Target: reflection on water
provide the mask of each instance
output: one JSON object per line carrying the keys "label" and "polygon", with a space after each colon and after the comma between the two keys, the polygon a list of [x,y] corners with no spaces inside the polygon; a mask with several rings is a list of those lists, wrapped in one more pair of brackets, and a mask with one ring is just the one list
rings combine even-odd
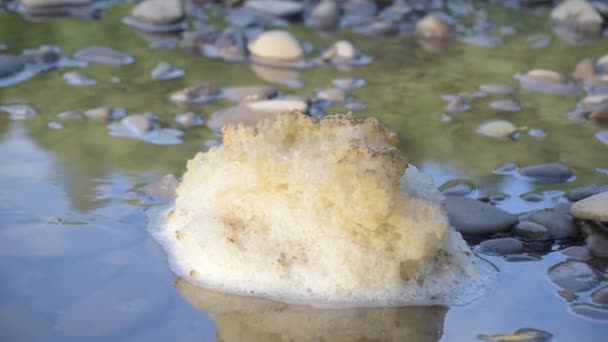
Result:
{"label": "reflection on water", "polygon": [[262,299],[218,293],[194,286],[180,278],[176,282],[175,287],[182,297],[198,310],[204,311],[213,319],[217,329],[217,340],[226,342],[249,341],[396,341],[429,342],[438,341],[443,334],[444,318],[449,308],[439,306],[390,308],[336,309],[323,310],[274,302]]}

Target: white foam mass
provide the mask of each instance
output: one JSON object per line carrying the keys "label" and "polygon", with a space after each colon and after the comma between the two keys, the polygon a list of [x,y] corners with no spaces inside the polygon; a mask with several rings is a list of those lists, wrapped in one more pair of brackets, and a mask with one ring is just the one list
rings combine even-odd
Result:
{"label": "white foam mass", "polygon": [[459,234],[452,229],[442,208],[443,198],[429,178],[410,166],[397,149],[397,136],[374,119],[359,119],[350,114],[330,116],[320,120],[291,112],[260,123],[256,127],[230,126],[223,130],[223,145],[197,155],[189,161],[173,207],[151,209],[149,231],[165,249],[174,272],[193,284],[218,291],[323,307],[391,306],[448,304],[452,305],[468,303],[480,295],[491,285],[496,274],[493,266],[474,256]]}

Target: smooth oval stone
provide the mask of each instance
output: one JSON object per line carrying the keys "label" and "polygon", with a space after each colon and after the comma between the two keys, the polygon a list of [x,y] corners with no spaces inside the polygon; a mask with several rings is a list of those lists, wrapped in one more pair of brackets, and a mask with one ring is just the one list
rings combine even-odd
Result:
{"label": "smooth oval stone", "polygon": [[118,65],[130,64],[134,62],[134,58],[131,56],[118,51],[108,47],[98,46],[92,46],[79,50],[74,54],[74,58],[82,61],[99,64]]}
{"label": "smooth oval stone", "polygon": [[570,310],[574,313],[583,317],[596,320],[604,321],[608,321],[608,308],[594,305],[585,303],[575,303],[570,306]]}
{"label": "smooth oval stone", "polygon": [[308,105],[305,101],[296,99],[276,99],[272,100],[267,100],[250,102],[243,105],[253,110],[260,111],[272,112],[277,113],[293,111],[298,111],[304,113],[306,113],[308,109]]}
{"label": "smooth oval stone", "polygon": [[585,58],[578,62],[574,69],[572,74],[573,78],[577,80],[582,81],[593,79],[596,75],[595,65],[592,58]]}
{"label": "smooth oval stone", "polygon": [[462,38],[461,41],[466,44],[483,48],[494,48],[502,43],[502,39],[488,35],[484,34],[480,34],[478,35],[470,36]]}
{"label": "smooth oval stone", "polygon": [[194,127],[202,125],[204,121],[203,120],[198,114],[191,112],[187,112],[189,113],[178,114],[175,119],[176,122],[185,127],[188,128]]}
{"label": "smooth oval stone", "polygon": [[181,0],[146,0],[137,4],[132,11],[132,16],[138,20],[146,23],[157,24],[161,24],[161,25],[174,23],[182,20],[185,14]]}
{"label": "smooth oval stone", "polygon": [[422,38],[443,39],[449,39],[453,36],[453,32],[452,28],[445,18],[439,15],[433,14],[428,14],[417,22],[415,28],[415,35]]}
{"label": "smooth oval stone", "polygon": [[449,112],[462,112],[467,111],[470,109],[470,105],[463,97],[457,96],[446,105],[445,110]]}
{"label": "smooth oval stone", "polygon": [[523,177],[532,181],[552,183],[557,182],[566,182],[571,180],[575,176],[570,169],[565,165],[561,163],[547,163],[545,164],[541,164],[524,167],[519,169],[518,174]]}
{"label": "smooth oval stone", "polygon": [[545,227],[537,223],[529,221],[522,221],[517,224],[512,230],[514,235],[524,240],[529,241],[541,241],[548,240],[552,238],[550,231]]}
{"label": "smooth oval stone", "polygon": [[23,70],[25,66],[23,59],[19,56],[10,55],[4,54],[0,54],[0,78],[7,77],[15,74]]}
{"label": "smooth oval stone", "polygon": [[23,56],[27,63],[38,64],[53,64],[59,62],[61,58],[61,50],[58,46],[50,45],[43,45],[36,49],[28,49],[23,51]]}
{"label": "smooth oval stone", "polygon": [[62,75],[63,79],[70,85],[83,86],[87,86],[96,84],[95,80],[89,76],[83,73],[75,71],[69,71],[71,72],[67,72]]}
{"label": "smooth oval stone", "polygon": [[528,135],[535,138],[544,138],[548,136],[548,134],[544,131],[541,129],[534,128],[530,128],[527,132]]}
{"label": "smooth oval stone", "polygon": [[530,202],[540,202],[544,200],[545,198],[545,196],[544,195],[532,192],[530,193],[528,193],[520,195],[520,198],[525,201]]}
{"label": "smooth oval stone", "polygon": [[121,121],[122,124],[133,133],[139,135],[144,134],[152,129],[152,124],[150,120],[146,115],[142,114],[134,114],[123,118]]}
{"label": "smooth oval stone", "polygon": [[479,86],[480,91],[482,91],[490,94],[505,95],[510,95],[514,93],[515,89],[511,86],[503,84],[483,84]]}
{"label": "smooth oval stone", "polygon": [[90,118],[95,119],[107,121],[124,117],[126,115],[126,111],[123,108],[99,107],[97,108],[89,109],[84,112],[85,115]]}
{"label": "smooth oval stone", "polygon": [[584,108],[590,111],[602,111],[608,109],[608,94],[600,94],[596,95],[591,95],[586,97],[581,100],[581,102]]}
{"label": "smooth oval stone", "polygon": [[608,185],[599,185],[593,184],[588,186],[575,188],[566,193],[566,197],[570,200],[575,202],[597,194],[604,192],[608,192]]}
{"label": "smooth oval stone", "polygon": [[557,291],[557,294],[564,299],[569,302],[571,302],[579,298],[579,296],[569,290],[562,289]]}
{"label": "smooth oval stone", "polygon": [[56,122],[52,121],[47,124],[48,129],[49,128],[55,130],[60,130],[64,128],[63,124]]}
{"label": "smooth oval stone", "polygon": [[553,239],[573,238],[579,235],[579,228],[574,223],[569,215],[554,209],[544,209],[533,212],[521,220],[524,221],[529,221],[540,225],[548,229]]}
{"label": "smooth oval stone", "polygon": [[495,138],[503,139],[510,138],[515,138],[519,132],[518,128],[514,124],[508,121],[504,120],[494,120],[483,123],[477,127],[476,132],[483,135]]}
{"label": "smooth oval stone", "polygon": [[577,218],[584,220],[599,221],[603,221],[608,222],[608,191],[605,191],[586,198],[579,201],[573,204],[571,209],[572,215]]}
{"label": "smooth oval stone", "polygon": [[524,329],[519,329],[512,334],[485,335],[483,334],[478,335],[479,339],[488,341],[505,342],[510,341],[533,342],[551,342],[552,334],[541,330],[530,328],[522,328]]}
{"label": "smooth oval stone", "polygon": [[21,0],[21,3],[26,7],[30,9],[42,8],[49,7],[72,6],[82,6],[90,4],[92,0]]}
{"label": "smooth oval stone", "polygon": [[518,223],[518,217],[500,209],[492,205],[465,197],[447,196],[446,198],[445,207],[450,223],[454,228],[464,234],[473,235],[488,235],[509,230],[512,226]]}
{"label": "smooth oval stone", "polygon": [[464,179],[455,179],[446,182],[439,187],[439,190],[446,196],[466,196],[470,194],[475,188],[475,184],[471,181]]}
{"label": "smooth oval stone", "polygon": [[519,81],[520,87],[526,90],[558,95],[571,96],[577,96],[580,91],[576,84],[572,82],[568,82],[566,78],[561,74],[554,71],[541,69],[534,69],[523,75],[519,74],[515,74],[514,78]]}
{"label": "smooth oval stone", "polygon": [[540,261],[543,259],[537,256],[516,254],[514,255],[508,255],[504,257],[504,261],[509,262],[535,262]]}
{"label": "smooth oval stone", "polygon": [[608,147],[608,130],[602,130],[595,135],[596,139],[598,140],[605,145],[607,145]]}
{"label": "smooth oval stone", "polygon": [[247,46],[250,52],[257,57],[278,60],[290,61],[302,59],[303,55],[303,50],[298,41],[288,32],[281,30],[271,30],[261,34],[254,40],[250,42]]}
{"label": "smooth oval stone", "polygon": [[355,88],[359,88],[365,86],[366,83],[364,79],[358,78],[341,78],[337,79],[334,79],[331,81],[333,86],[346,90],[350,90]]}
{"label": "smooth oval stone", "polygon": [[519,240],[509,237],[504,238],[500,238],[487,240],[480,243],[480,249],[484,254],[493,255],[504,255],[521,253],[523,250],[523,244]]}
{"label": "smooth oval stone", "polygon": [[592,257],[591,252],[586,248],[582,246],[573,246],[564,249],[560,251],[561,253],[569,258],[584,261],[590,260]]}
{"label": "smooth oval stone", "polygon": [[253,10],[259,11],[259,12],[273,16],[284,18],[288,18],[296,16],[300,14],[304,9],[304,5],[300,2],[289,1],[275,0],[247,0],[244,6]]}
{"label": "smooth oval stone", "polygon": [[558,287],[569,290],[575,293],[584,292],[590,290],[598,285],[601,281],[601,277],[599,273],[588,264],[580,261],[569,260],[550,267],[547,272],[549,279]]}
{"label": "smooth oval stone", "polygon": [[508,175],[512,174],[517,171],[518,167],[518,165],[514,163],[507,163],[505,164],[500,166],[493,170],[494,175],[495,174],[504,175]]}
{"label": "smooth oval stone", "polygon": [[267,99],[272,98],[278,95],[278,89],[272,86],[258,85],[254,85],[252,86],[242,86],[228,87],[222,88],[221,93],[221,97],[236,102],[245,102],[263,100]]}
{"label": "smooth oval stone", "polygon": [[82,119],[82,116],[80,112],[72,111],[65,111],[67,112],[62,112],[58,114],[57,115],[58,118],[67,119]]}
{"label": "smooth oval stone", "polygon": [[557,72],[551,70],[541,69],[534,69],[525,74],[525,76],[530,79],[546,83],[563,84],[567,82],[567,80],[565,76]]}
{"label": "smooth oval stone", "polygon": [[326,88],[318,91],[316,95],[319,99],[328,101],[332,103],[342,103],[347,102],[349,97],[348,93],[344,90],[340,88]]}
{"label": "smooth oval stone", "polygon": [[9,119],[14,120],[24,120],[32,118],[36,115],[36,111],[30,106],[26,104],[21,104],[17,103],[17,104],[4,105],[0,105],[0,113],[9,113]]}
{"label": "smooth oval stone", "polygon": [[220,93],[219,89],[212,84],[208,82],[203,82],[172,93],[169,97],[171,101],[182,103],[199,104],[203,104],[211,102],[216,100]]}
{"label": "smooth oval stone", "polygon": [[603,305],[608,305],[608,286],[604,286],[604,287],[598,289],[594,291],[591,295],[591,297],[592,301],[598,304]]}
{"label": "smooth oval stone", "polygon": [[263,80],[270,82],[287,86],[291,88],[299,88],[303,87],[302,82],[298,79],[302,71],[296,69],[280,68],[250,63],[249,65],[252,70],[257,76]]}
{"label": "smooth oval stone", "polygon": [[521,110],[521,106],[516,101],[509,99],[504,99],[502,100],[496,100],[491,102],[490,105],[491,108],[497,110],[502,111],[513,112],[517,112]]}
{"label": "smooth oval stone", "polygon": [[[602,29],[603,20],[602,16],[598,13],[590,3],[585,0],[567,0],[562,2],[552,10],[550,16],[551,22],[557,30],[555,31],[563,36],[569,34],[575,37],[582,36],[588,37],[592,39],[600,37]],[[564,32],[561,30],[567,30],[570,32]],[[564,37],[568,39],[568,35]]]}
{"label": "smooth oval stone", "polygon": [[185,74],[184,70],[176,67],[164,61],[160,61],[150,72],[150,77],[154,80],[166,80],[175,79],[184,76]]}
{"label": "smooth oval stone", "polygon": [[321,0],[312,10],[309,17],[306,22],[311,27],[323,30],[328,30],[336,28],[340,22],[340,13],[341,15],[340,5],[334,0]]}
{"label": "smooth oval stone", "polygon": [[585,245],[590,251],[592,255],[603,258],[608,258],[608,233],[605,229],[601,229],[597,228],[588,235],[585,240]]}

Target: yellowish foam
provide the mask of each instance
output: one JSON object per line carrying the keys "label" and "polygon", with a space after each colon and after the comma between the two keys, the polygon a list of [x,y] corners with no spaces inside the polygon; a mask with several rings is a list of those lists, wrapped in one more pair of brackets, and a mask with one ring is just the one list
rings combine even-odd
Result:
{"label": "yellowish foam", "polygon": [[281,115],[275,120],[263,121],[255,127],[233,126],[224,129],[222,146],[197,154],[188,164],[173,207],[165,211],[158,209],[152,212],[150,231],[167,251],[174,272],[194,284],[219,291],[324,307],[453,304],[465,303],[475,298],[490,284],[495,274],[489,265],[473,256],[459,234],[450,228],[442,206],[442,199],[429,178],[416,171],[398,151],[396,135],[374,119],[360,119],[348,114],[332,116],[319,120],[295,113]]}

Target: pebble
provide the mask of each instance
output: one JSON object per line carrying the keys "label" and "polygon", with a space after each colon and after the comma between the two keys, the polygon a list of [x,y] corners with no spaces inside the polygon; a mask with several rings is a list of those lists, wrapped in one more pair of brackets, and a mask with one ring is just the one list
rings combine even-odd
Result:
{"label": "pebble", "polygon": [[267,112],[280,113],[292,111],[298,111],[305,114],[308,110],[308,105],[305,101],[298,99],[273,99],[271,100],[265,100],[245,103],[244,106],[256,111],[263,111]]}
{"label": "pebble", "polygon": [[176,190],[179,183],[176,177],[172,174],[165,174],[160,180],[146,185],[140,188],[137,192],[149,198],[152,202],[159,203],[168,203],[175,200],[176,194]]}
{"label": "pebble", "polygon": [[62,57],[61,54],[61,50],[58,46],[50,45],[43,45],[36,49],[27,49],[23,51],[23,56],[27,63],[38,64],[53,64],[59,62]]}
{"label": "pebble", "polygon": [[578,201],[572,205],[571,211],[574,216],[580,219],[587,220],[591,220],[604,221],[608,222],[608,190],[591,196],[584,199]]}
{"label": "pebble", "polygon": [[326,88],[324,89],[318,90],[316,95],[318,99],[328,101],[331,103],[346,103],[349,97],[348,93],[344,90],[340,88]]}
{"label": "pebble", "polygon": [[146,114],[136,114],[129,117],[135,117],[124,122],[113,122],[108,125],[109,134],[112,136],[133,139],[156,145],[175,145],[183,142],[182,138],[183,131],[177,129],[165,128],[158,128],[153,125]]}
{"label": "pebble", "polygon": [[591,259],[592,257],[591,253],[586,247],[580,246],[573,246],[561,250],[560,252],[569,258],[577,260],[586,261]]}
{"label": "pebble", "polygon": [[540,34],[536,35],[528,36],[527,41],[530,47],[533,48],[538,49],[547,47],[551,42],[551,37],[547,35],[543,34]]}
{"label": "pebble", "polygon": [[32,118],[36,115],[36,111],[30,106],[26,104],[22,104],[16,103],[17,104],[0,105],[0,113],[9,113],[9,119],[14,120],[24,120]]}
{"label": "pebble", "polygon": [[491,94],[504,95],[510,95],[514,93],[515,89],[511,86],[503,84],[483,84],[479,86],[480,91]]}
{"label": "pebble", "polygon": [[283,18],[290,18],[298,16],[302,13],[304,9],[304,5],[300,2],[287,1],[277,0],[247,0],[244,5],[247,9],[248,8],[273,16]]}
{"label": "pebble", "polygon": [[550,342],[553,335],[547,332],[540,330],[532,328],[523,328],[519,329],[512,334],[486,335],[481,334],[477,337],[482,340],[500,342],[514,341],[529,342]]}
{"label": "pebble", "polygon": [[581,103],[586,110],[593,111],[600,111],[608,109],[608,94],[601,94],[597,95],[593,95],[582,98]]}
{"label": "pebble", "polygon": [[69,6],[80,6],[89,5],[91,2],[91,0],[21,0],[21,3],[26,7],[32,9],[44,8],[48,7]]}
{"label": "pebble", "polygon": [[183,126],[187,128],[190,128],[202,125],[204,121],[203,120],[200,115],[197,114],[192,112],[187,112],[189,113],[178,114],[175,119],[176,122]]}
{"label": "pebble", "polygon": [[584,226],[587,236],[585,239],[585,246],[588,248],[592,255],[602,258],[608,258],[608,232],[606,228],[602,228],[592,223],[586,223]]}
{"label": "pebble", "polygon": [[596,139],[600,141],[603,144],[608,146],[608,130],[603,130],[595,134]]}
{"label": "pebble", "polygon": [[572,76],[575,79],[579,81],[583,81],[592,79],[596,77],[595,64],[591,58],[585,58],[578,62],[573,71]]}
{"label": "pebble", "polygon": [[493,255],[505,255],[521,253],[523,250],[523,244],[519,240],[509,237],[501,238],[486,240],[480,243],[480,249],[484,254]]}
{"label": "pebble", "polygon": [[545,164],[541,164],[524,167],[518,170],[518,174],[522,177],[531,181],[549,183],[558,183],[571,181],[574,177],[574,175],[570,169],[565,165],[561,163],[547,163]]}
{"label": "pebble", "polygon": [[360,78],[340,78],[338,79],[333,79],[331,82],[333,86],[346,90],[349,90],[362,87],[366,85],[366,81]]}
{"label": "pebble", "polygon": [[121,122],[123,126],[130,130],[133,134],[140,135],[144,134],[152,129],[152,124],[149,118],[144,114],[133,114],[135,115],[130,115],[123,118]]}
{"label": "pebble", "polygon": [[580,92],[575,83],[569,81],[561,74],[554,71],[541,69],[534,69],[525,74],[515,74],[514,78],[519,81],[520,87],[529,91],[534,91],[557,95],[570,96],[577,96]]}
{"label": "pebble", "polygon": [[516,126],[512,123],[508,121],[504,120],[492,120],[487,122],[483,123],[477,127],[476,132],[483,135],[495,138],[504,139],[510,138],[515,139],[519,136],[519,131]]}
{"label": "pebble", "polygon": [[337,28],[340,22],[340,13],[341,15],[340,5],[334,0],[322,0],[313,8],[306,22],[310,26],[317,29],[324,30],[331,30]]}
{"label": "pebble", "polygon": [[591,300],[596,303],[602,305],[608,305],[608,286],[604,286],[594,291],[591,295]]}
{"label": "pebble", "polygon": [[446,211],[451,225],[457,230],[464,234],[473,235],[488,235],[509,230],[512,226],[518,223],[518,218],[514,215],[504,211],[492,205],[465,197],[447,196],[445,204]]}
{"label": "pebble", "polygon": [[446,40],[452,38],[454,34],[452,28],[449,23],[443,16],[435,14],[428,14],[417,22],[415,28],[415,35],[420,38],[429,39],[437,39]]}
{"label": "pebble", "polygon": [[551,282],[560,288],[569,290],[575,293],[585,292],[594,288],[601,282],[601,277],[599,273],[586,263],[572,260],[567,260],[569,261],[562,262],[549,268],[547,274]]}
{"label": "pebble", "polygon": [[23,59],[19,56],[10,55],[6,54],[0,54],[0,78],[7,77],[11,76],[23,70],[25,66]]}
{"label": "pebble", "polygon": [[150,75],[151,79],[156,80],[167,80],[179,78],[185,75],[184,70],[176,67],[164,61],[161,61],[151,70]]}
{"label": "pebble", "polygon": [[585,0],[567,0],[562,2],[551,11],[550,19],[555,28],[557,33],[569,40],[575,39],[579,37],[599,38],[602,31],[603,20],[601,15]]}
{"label": "pebble", "polygon": [[235,125],[241,123],[247,126],[253,126],[263,119],[276,117],[281,112],[257,110],[244,105],[239,105],[237,106],[231,107],[217,111],[211,114],[206,126],[215,131],[221,131],[224,126],[231,125]]}
{"label": "pebble", "polygon": [[495,174],[502,175],[508,175],[512,174],[517,171],[518,167],[518,165],[514,163],[507,163],[505,164],[500,166],[493,170],[494,175]]}
{"label": "pebble", "polygon": [[130,64],[134,62],[134,58],[131,56],[118,51],[108,47],[98,46],[92,46],[79,50],[74,54],[74,58],[78,60],[86,62],[99,64],[118,65]]}
{"label": "pebble", "polygon": [[267,59],[285,61],[292,61],[301,59],[303,56],[303,50],[300,44],[291,34],[286,31],[280,30],[271,30],[261,34],[247,45],[249,52],[255,56],[263,59]]}
{"label": "pebble", "polygon": [[72,111],[65,111],[67,112],[62,112],[58,114],[57,115],[58,118],[67,119],[82,119],[82,116],[80,112]]}
{"label": "pebble", "polygon": [[472,182],[466,181],[456,180],[452,180],[445,183],[438,188],[445,196],[467,196],[472,193],[475,188]]}
{"label": "pebble", "polygon": [[575,300],[579,298],[580,297],[573,292],[569,290],[561,289],[557,291],[557,294],[564,299],[569,302],[573,302]]}
{"label": "pebble", "polygon": [[441,121],[445,123],[449,123],[453,121],[453,117],[445,113],[442,113],[440,119]]}
{"label": "pebble", "polygon": [[169,99],[174,102],[192,104],[203,104],[211,102],[216,100],[220,93],[220,90],[212,84],[208,82],[204,82],[197,84],[175,92],[170,95]]}
{"label": "pebble", "polygon": [[49,128],[55,130],[60,130],[64,128],[63,124],[56,122],[52,121],[47,124],[48,129]]}
{"label": "pebble", "polygon": [[542,139],[542,138],[546,138],[548,135],[544,130],[536,128],[530,128],[529,130],[528,128],[527,134],[532,137]]}
{"label": "pebble", "polygon": [[513,100],[509,99],[504,99],[502,100],[496,100],[491,102],[490,105],[491,108],[496,110],[510,112],[517,112],[521,110],[521,108],[520,104]]}
{"label": "pebble", "polygon": [[522,217],[520,221],[529,221],[540,225],[546,228],[550,232],[553,239],[573,238],[579,236],[579,228],[574,223],[569,215],[554,209],[544,209],[533,212]]}
{"label": "pebble", "polygon": [[137,4],[132,11],[132,16],[136,19],[146,23],[164,25],[178,22],[184,19],[185,14],[181,0],[146,0]]}
{"label": "pebble", "polygon": [[267,99],[272,98],[278,95],[278,89],[272,86],[258,85],[254,85],[250,86],[244,86],[226,87],[221,90],[221,97],[235,102],[245,102],[263,100]]}
{"label": "pebble", "polygon": [[470,108],[470,104],[462,97],[458,96],[452,100],[446,105],[445,110],[449,112],[461,112],[468,111]]}
{"label": "pebble", "polygon": [[574,313],[583,317],[595,320],[606,321],[608,320],[608,308],[594,305],[585,303],[574,303],[570,306],[570,310]]}
{"label": "pebble", "polygon": [[89,76],[81,72],[73,71],[69,71],[71,72],[67,72],[62,75],[63,79],[70,85],[81,86],[87,86],[96,84],[95,80]]}
{"label": "pebble", "polygon": [[522,221],[517,224],[513,229],[513,234],[518,237],[524,240],[529,241],[538,241],[551,240],[552,236],[551,232],[545,227],[537,223],[529,221]]}
{"label": "pebble", "polygon": [[485,34],[478,34],[480,35],[475,35],[462,38],[461,40],[466,44],[483,48],[494,48],[501,44],[502,42],[501,38],[492,36]]}
{"label": "pebble", "polygon": [[303,85],[299,78],[301,71],[294,68],[281,68],[273,67],[252,63],[248,64],[252,70],[257,76],[263,80],[274,83],[284,85],[291,88],[302,88]]}
{"label": "pebble", "polygon": [[126,111],[123,108],[100,107],[87,110],[83,113],[89,118],[101,120],[108,121],[121,118],[126,115]]}
{"label": "pebble", "polygon": [[350,102],[346,104],[345,107],[348,111],[358,112],[359,111],[363,111],[367,109],[367,107],[364,103],[358,102]]}
{"label": "pebble", "polygon": [[570,200],[574,202],[578,201],[597,194],[604,192],[608,192],[608,185],[599,185],[593,184],[588,186],[575,188],[566,193],[566,197]]}

